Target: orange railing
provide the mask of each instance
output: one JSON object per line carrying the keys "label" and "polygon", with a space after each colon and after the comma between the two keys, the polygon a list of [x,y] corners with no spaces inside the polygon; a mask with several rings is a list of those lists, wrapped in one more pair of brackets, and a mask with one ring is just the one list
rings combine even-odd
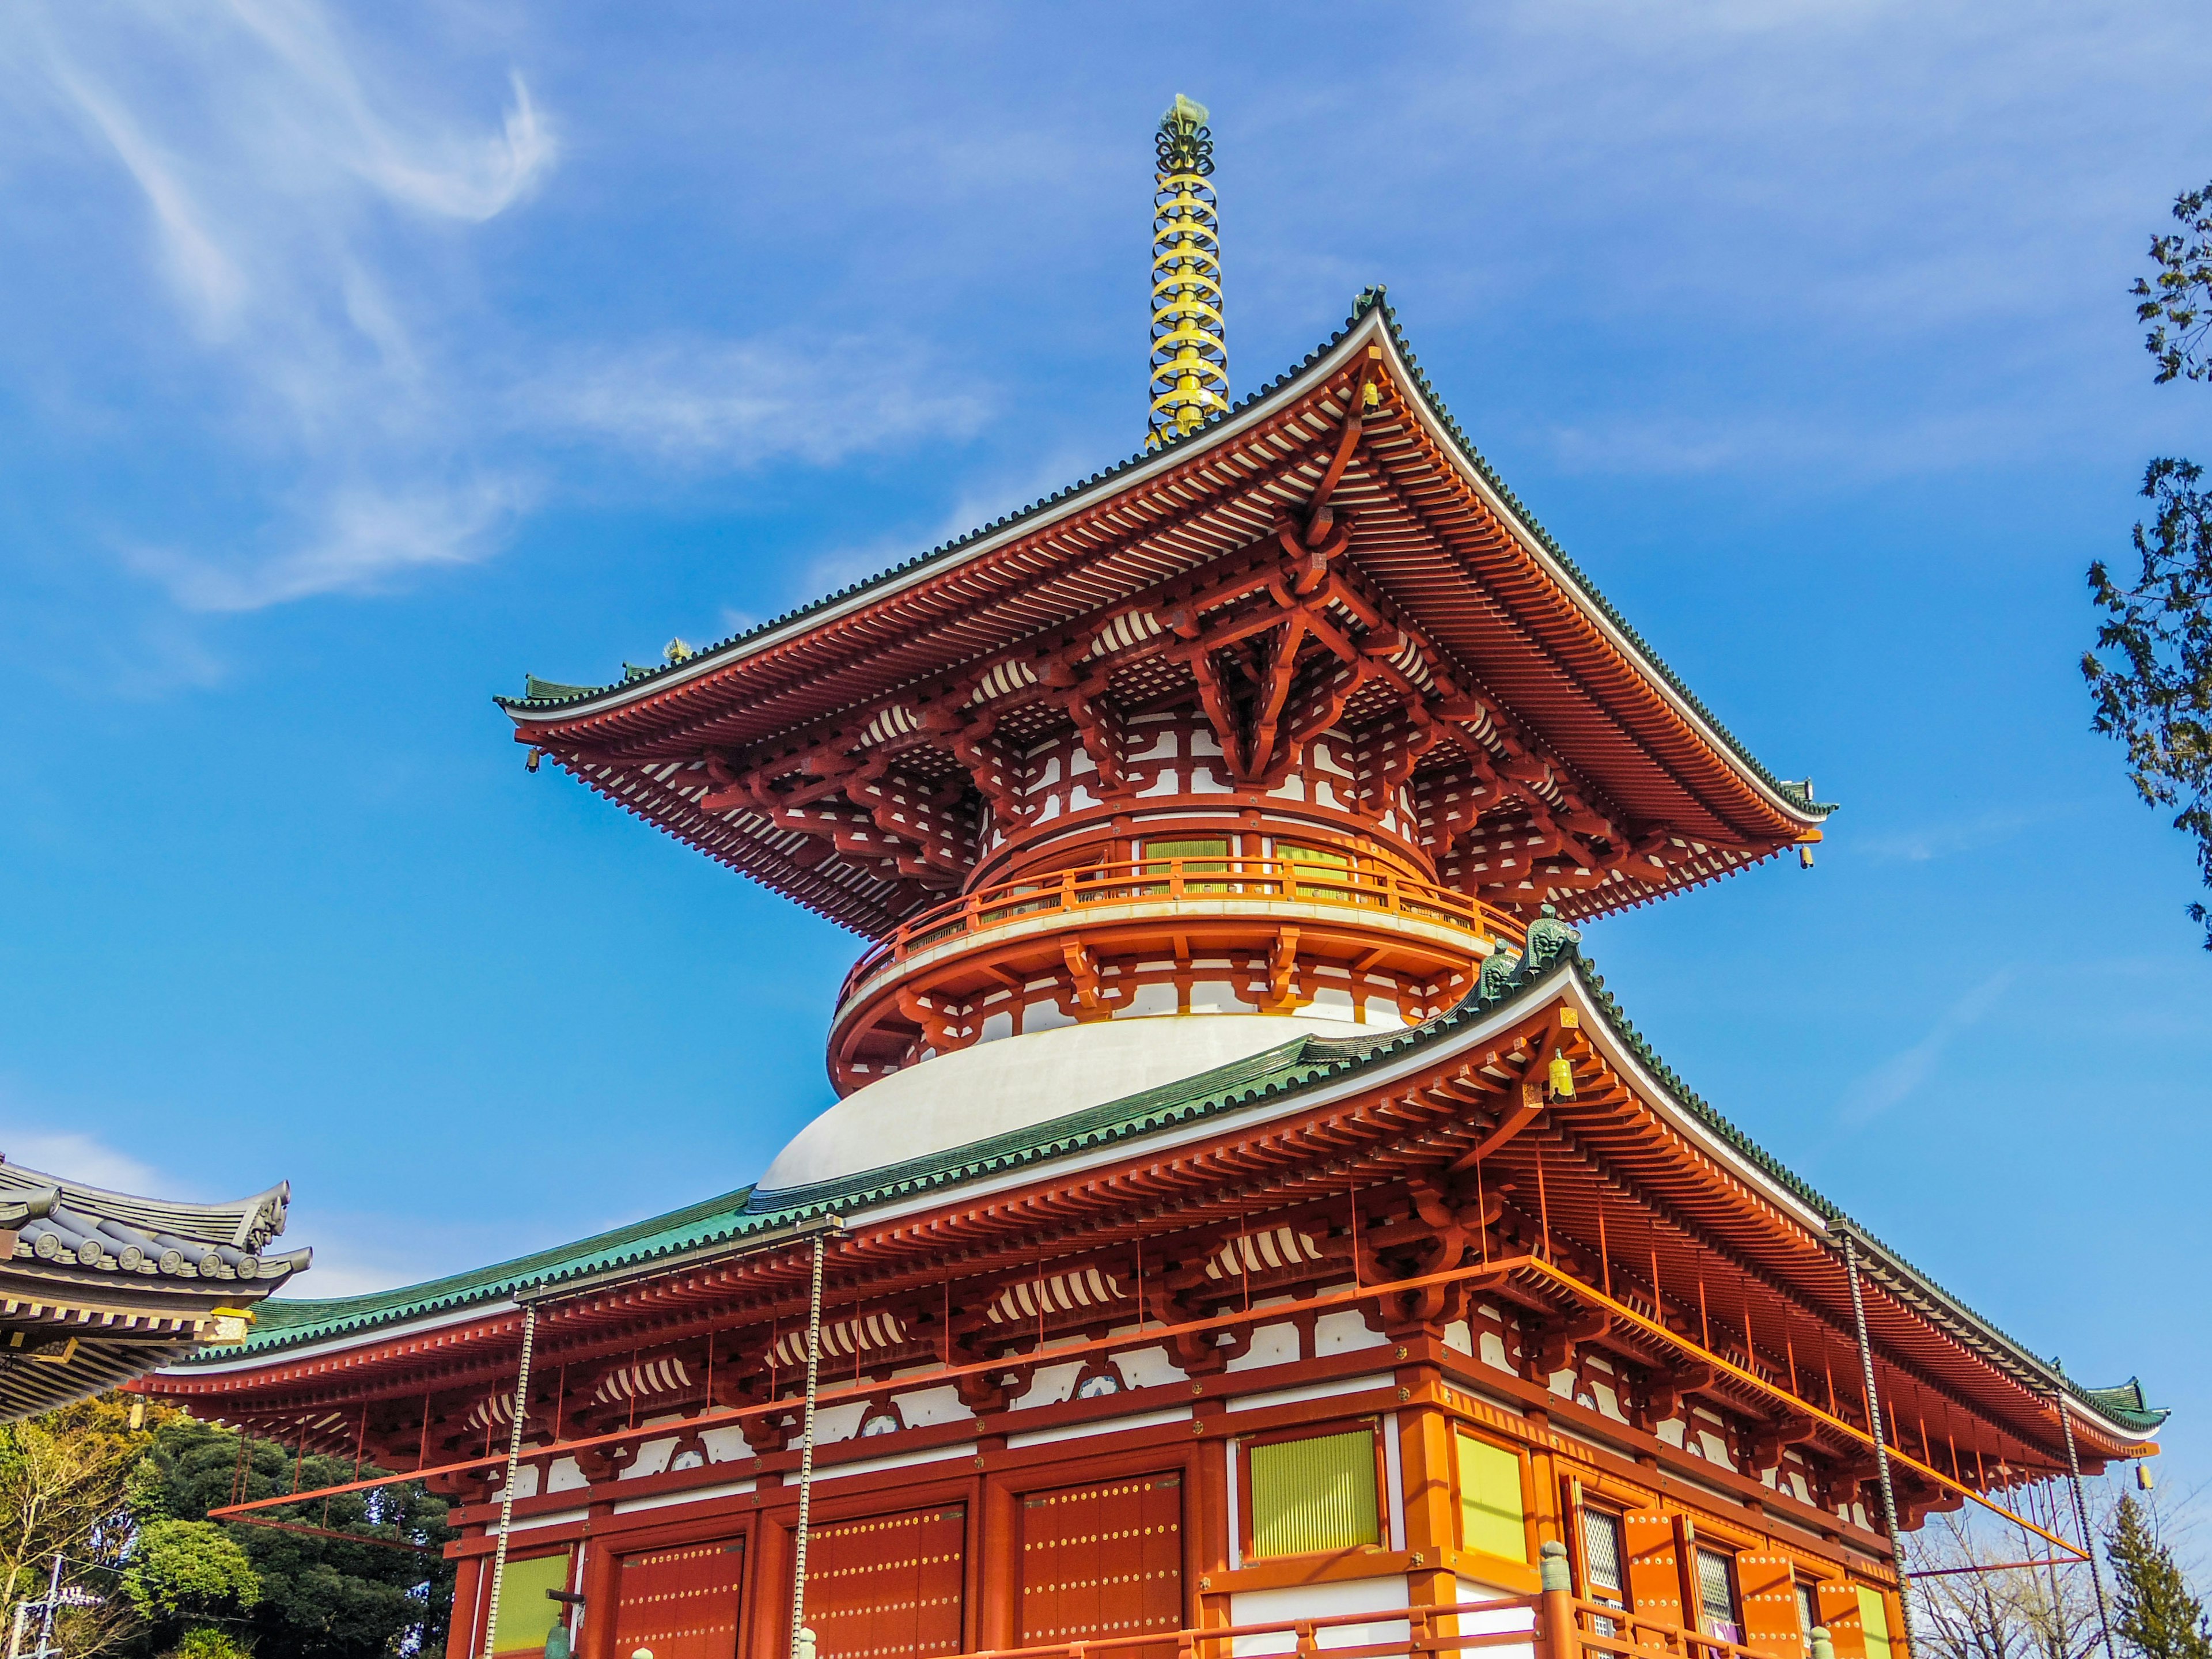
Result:
{"label": "orange railing", "polygon": [[[1407,1659],[1510,1648],[1539,1659],[1775,1659],[1774,1652],[1721,1639],[1678,1625],[1555,1590],[1468,1601],[1394,1607],[1009,1649],[976,1650],[958,1659],[1231,1659],[1231,1656],[1293,1655],[1304,1659]],[[1329,1641],[1328,1632],[1401,1624],[1407,1633],[1352,1642]],[[1461,1620],[1484,1628],[1452,1632],[1444,1627]],[[1564,1553],[1547,1569],[1565,1576]]]}
{"label": "orange railing", "polygon": [[1491,935],[1492,920],[1477,902],[1450,890],[1389,872],[1276,859],[1227,856],[1171,858],[1095,866],[1000,883],[932,908],[911,918],[864,953],[848,975],[839,997],[841,1006],[864,981],[888,966],[946,941],[1008,927],[1039,915],[1081,913],[1088,908],[1118,903],[1231,896],[1266,902],[1316,902],[1342,905],[1376,915],[1393,915],[1462,930],[1476,939]]}
{"label": "orange railing", "polygon": [[1642,1615],[1608,1603],[1576,1598],[1570,1602],[1572,1646],[1586,1659],[1775,1659],[1771,1650],[1755,1649],[1741,1643],[1727,1641],[1672,1622]]}
{"label": "orange railing", "polygon": [[[1528,1652],[1540,1644],[1540,1596],[1524,1595],[1454,1604],[1411,1606],[1012,1649],[981,1650],[959,1659],[1230,1659],[1230,1655],[1294,1655],[1309,1659],[1325,1653],[1331,1659],[1414,1659],[1414,1656],[1451,1655],[1504,1647]],[[1323,1640],[1324,1632],[1393,1624],[1407,1626],[1407,1635],[1382,1640],[1340,1643]],[[1502,1614],[1522,1614],[1528,1621],[1516,1627],[1449,1634],[1441,1627],[1458,1617],[1492,1623]]]}

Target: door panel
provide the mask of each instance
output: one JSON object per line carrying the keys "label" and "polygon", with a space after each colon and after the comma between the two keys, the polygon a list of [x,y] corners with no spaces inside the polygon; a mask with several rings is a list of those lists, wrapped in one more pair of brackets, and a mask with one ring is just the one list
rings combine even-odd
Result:
{"label": "door panel", "polygon": [[1631,1510],[1621,1516],[1628,1554],[1630,1598],[1633,1612],[1640,1617],[1678,1626],[1684,1623],[1681,1599],[1681,1581],[1674,1515],[1662,1510]]}
{"label": "door panel", "polygon": [[[1178,1631],[1183,1624],[1182,1493],[1180,1476],[1167,1474],[1028,1495],[1022,1513],[1020,1632],[1024,1646]],[[1148,1650],[1129,1650],[1129,1659],[1148,1655]]]}
{"label": "door panel", "polygon": [[732,1659],[738,1643],[740,1589],[744,1559],[742,1541],[726,1539],[625,1554],[621,1559],[617,1583],[615,1651],[626,1657],[644,1648],[656,1659]]}
{"label": "door panel", "polygon": [[1798,1596],[1793,1566],[1788,1557],[1746,1551],[1736,1557],[1738,1584],[1745,1629],[1744,1644],[1769,1659],[1802,1659],[1808,1650],[1804,1634],[1799,1628]]}
{"label": "door panel", "polygon": [[964,1504],[846,1521],[812,1530],[809,1541],[806,1622],[817,1633],[818,1659],[924,1659],[962,1650],[966,1519]]}

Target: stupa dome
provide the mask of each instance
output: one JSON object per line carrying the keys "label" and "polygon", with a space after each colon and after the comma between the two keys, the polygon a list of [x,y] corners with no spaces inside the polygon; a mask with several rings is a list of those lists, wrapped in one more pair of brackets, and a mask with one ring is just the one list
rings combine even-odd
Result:
{"label": "stupa dome", "polygon": [[758,1191],[764,1198],[933,1157],[1190,1077],[1265,1051],[1304,1035],[1340,1038],[1384,1036],[1385,1027],[1297,1015],[1210,1013],[1127,1018],[1080,1024],[983,1042],[908,1066],[857,1090],[815,1118],[781,1151],[760,1181]]}

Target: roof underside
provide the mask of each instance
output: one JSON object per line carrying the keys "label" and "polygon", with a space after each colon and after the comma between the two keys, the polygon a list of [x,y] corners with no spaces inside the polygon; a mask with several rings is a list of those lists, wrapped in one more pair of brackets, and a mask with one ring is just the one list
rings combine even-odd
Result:
{"label": "roof underside", "polygon": [[[1439,666],[1552,760],[1604,814],[1644,835],[1656,830],[1748,860],[1796,840],[1825,814],[1801,786],[1779,783],[1724,732],[1508,494],[1431,394],[1377,295],[1365,298],[1346,329],[1293,373],[1161,455],[1141,456],[878,578],[677,664],[593,690],[532,682],[532,697],[504,702],[520,732],[625,808],[854,930],[876,936],[917,906],[881,875],[743,808],[702,809],[708,751],[739,765],[866,718],[870,704],[943,686],[997,657],[1048,650],[1074,626],[1271,546],[1284,520],[1307,510],[1344,432],[1353,378],[1372,365],[1389,394],[1370,413],[1328,505],[1351,529],[1341,562],[1380,608],[1422,636]],[[1558,900],[1568,915],[1595,915],[1720,872],[1719,864]]]}

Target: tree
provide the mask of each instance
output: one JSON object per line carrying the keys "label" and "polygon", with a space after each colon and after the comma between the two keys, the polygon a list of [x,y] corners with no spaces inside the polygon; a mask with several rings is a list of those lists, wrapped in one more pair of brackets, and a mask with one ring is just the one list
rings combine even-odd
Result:
{"label": "tree", "polygon": [[[319,1501],[303,1513],[279,1511],[279,1517],[386,1540],[356,1543],[266,1528],[236,1526],[226,1528],[258,1581],[260,1595],[225,1628],[262,1659],[380,1659],[442,1648],[453,1571],[438,1549],[452,1535],[444,1524],[445,1502],[412,1487],[395,1487]],[[237,1435],[180,1418],[166,1425],[148,1452],[142,1510],[150,1531],[160,1522],[204,1523],[207,1510],[230,1504],[240,1478],[247,1500],[348,1482],[355,1476],[351,1461],[313,1455],[297,1461],[272,1442],[251,1441],[242,1460]],[[181,1647],[202,1617],[190,1614],[151,1620],[129,1650],[132,1659],[151,1659]]]}
{"label": "tree", "polygon": [[1913,1591],[1920,1637],[1930,1659],[2090,1659],[2100,1642],[2096,1608],[2083,1577],[2000,1565],[2020,1557],[2015,1540],[1961,1511],[1940,1515],[1923,1531],[1907,1537],[1908,1562],[1916,1575]]}
{"label": "tree", "polygon": [[2155,1515],[2130,1496],[2123,1498],[2113,1511],[2106,1534],[2107,1553],[2117,1579],[2114,1627],[2118,1636],[2144,1659],[2212,1659],[2212,1624],[2160,1534]]}
{"label": "tree", "polygon": [[[2131,781],[2147,804],[2177,809],[2173,825],[2195,837],[2202,880],[2212,889],[2212,495],[2199,488],[2203,469],[2184,459],[2161,458],[2148,465],[2142,493],[2156,505],[2148,524],[2137,523],[2132,538],[2139,562],[2134,582],[2124,587],[2100,559],[2088,569],[2089,588],[2106,617],[2081,665],[2094,700],[2095,729],[2125,744]],[[2150,324],[2145,346],[2159,365],[2158,382],[2212,377],[2212,185],[2179,198],[2172,210],[2185,233],[2154,237],[2150,250],[2155,274],[2134,284],[2139,320]],[[2205,948],[2212,951],[2212,914],[2198,902],[2187,913],[2206,928]]]}
{"label": "tree", "polygon": [[262,1584],[246,1551],[222,1527],[214,1522],[159,1518],[141,1525],[120,1579],[121,1589],[138,1615],[150,1623],[222,1615],[233,1609],[249,1612],[262,1598]]}
{"label": "tree", "polygon": [[131,1638],[137,1622],[130,1602],[112,1592],[137,1529],[131,1503],[134,1470],[172,1413],[155,1407],[132,1429],[130,1401],[110,1395],[74,1404],[30,1419],[0,1425],[0,1616],[12,1620],[15,1602],[44,1595],[51,1559],[58,1553],[65,1559],[63,1583],[94,1599],[63,1608],[56,1617],[57,1638],[72,1656],[94,1656],[112,1650]]}

